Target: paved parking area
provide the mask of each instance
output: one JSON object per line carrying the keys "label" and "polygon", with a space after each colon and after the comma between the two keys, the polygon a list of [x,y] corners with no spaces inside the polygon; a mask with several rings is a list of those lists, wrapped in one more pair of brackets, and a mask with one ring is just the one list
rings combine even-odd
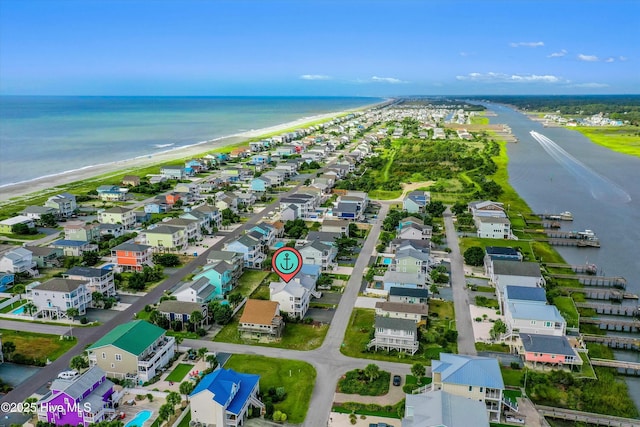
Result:
{"label": "paved parking area", "polygon": [[[87,319],[91,322],[96,321],[103,323],[105,323],[112,319],[119,314],[119,310],[107,310],[96,308],[88,308],[86,314]],[[126,304],[119,304],[123,306]]]}
{"label": "paved parking area", "polygon": [[342,297],[342,294],[337,292],[322,291],[322,297],[318,299],[315,298],[311,301],[314,302],[328,304],[333,304],[337,305],[340,301]]}
{"label": "paved parking area", "polygon": [[315,321],[330,324],[335,314],[335,309],[311,308],[309,308],[304,318],[311,318]]}

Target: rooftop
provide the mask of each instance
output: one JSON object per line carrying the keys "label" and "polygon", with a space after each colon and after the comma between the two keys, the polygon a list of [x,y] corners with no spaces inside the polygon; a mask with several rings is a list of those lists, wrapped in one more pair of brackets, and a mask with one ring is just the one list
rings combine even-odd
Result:
{"label": "rooftop", "polygon": [[504,260],[493,260],[493,271],[494,275],[524,276],[531,277],[541,277],[540,265],[535,262],[524,262]]}
{"label": "rooftop", "polygon": [[276,317],[279,306],[278,302],[272,301],[248,299],[245,304],[244,311],[239,321],[240,325],[244,323],[253,324],[271,325],[273,321],[274,315]]}
{"label": "rooftop", "polygon": [[165,330],[144,320],[136,320],[119,325],[114,328],[95,343],[86,349],[91,350],[109,345],[112,345],[137,356],[141,355],[154,342],[166,333]]}
{"label": "rooftop", "polygon": [[531,352],[572,356],[576,355],[575,351],[571,346],[566,336],[556,336],[536,334],[528,334],[520,333],[519,335],[524,347],[527,352]]}
{"label": "rooftop", "polygon": [[489,427],[489,423],[488,414],[485,406],[482,402],[469,399],[465,397],[454,395],[441,390],[436,391],[431,391],[424,394],[407,394],[405,405],[405,417],[402,421],[402,427],[444,426],[449,427]]}
{"label": "rooftop", "polygon": [[375,316],[375,329],[380,329],[378,328],[394,330],[413,331],[414,337],[417,330],[417,325],[413,320],[407,319],[402,319],[394,318],[383,316]]}
{"label": "rooftop", "polygon": [[504,389],[504,385],[498,361],[494,358],[488,357],[461,355],[456,354],[440,353],[440,360],[432,360],[432,373],[441,373],[441,382],[446,383],[485,387],[497,389]]}

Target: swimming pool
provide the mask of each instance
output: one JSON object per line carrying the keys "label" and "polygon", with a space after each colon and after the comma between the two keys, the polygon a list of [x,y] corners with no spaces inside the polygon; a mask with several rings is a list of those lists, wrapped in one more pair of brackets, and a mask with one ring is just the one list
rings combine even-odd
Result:
{"label": "swimming pool", "polygon": [[278,242],[274,244],[274,248],[279,249],[283,247],[284,246],[284,242]]}
{"label": "swimming pool", "polygon": [[125,425],[125,427],[142,427],[144,423],[145,422],[151,417],[152,413],[153,412],[149,410],[146,410],[139,412],[134,418]]}
{"label": "swimming pool", "polygon": [[390,265],[392,263],[392,259],[390,258],[384,258],[383,260],[383,264],[386,265]]}
{"label": "swimming pool", "polygon": [[23,314],[25,309],[24,310],[25,305],[23,305],[12,311],[11,312],[10,314],[20,315]]}

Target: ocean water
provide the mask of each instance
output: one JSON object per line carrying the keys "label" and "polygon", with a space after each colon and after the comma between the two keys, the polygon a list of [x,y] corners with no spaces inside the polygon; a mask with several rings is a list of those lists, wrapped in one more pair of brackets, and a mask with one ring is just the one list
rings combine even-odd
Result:
{"label": "ocean water", "polygon": [[160,151],[225,137],[246,131],[272,126],[315,115],[356,108],[380,102],[381,98],[347,97],[44,97],[0,96],[0,187],[87,166],[149,155]]}

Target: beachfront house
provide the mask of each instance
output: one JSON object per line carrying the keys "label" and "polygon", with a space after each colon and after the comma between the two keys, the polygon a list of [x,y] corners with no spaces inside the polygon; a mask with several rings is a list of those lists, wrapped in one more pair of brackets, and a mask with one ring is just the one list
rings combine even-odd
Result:
{"label": "beachfront house", "polygon": [[44,205],[46,207],[51,207],[56,209],[58,217],[70,217],[75,214],[75,212],[77,209],[77,204],[75,195],[65,192],[48,198]]}
{"label": "beachfront house", "polygon": [[121,379],[126,378],[145,382],[156,376],[160,369],[167,365],[174,356],[176,346],[174,337],[166,335],[165,330],[144,320],[135,320],[117,326],[92,345],[86,349],[90,366],[98,366],[106,372],[107,376]]}
{"label": "beachfront house", "polygon": [[406,319],[376,316],[374,328],[375,334],[374,339],[369,342],[367,348],[381,349],[389,351],[394,350],[411,354],[412,355],[418,351],[419,345],[417,333],[417,326],[415,321]]}
{"label": "beachfront house", "polygon": [[98,198],[103,201],[112,201],[110,202],[118,201],[122,201],[126,200],[126,196],[128,192],[128,188],[122,188],[117,185],[100,185],[96,190],[98,194]]}
{"label": "beachfront house", "polygon": [[9,234],[13,232],[13,227],[20,224],[24,225],[31,229],[35,228],[35,224],[34,219],[28,216],[22,215],[18,215],[13,217],[0,221],[0,233]]}
{"label": "beachfront house", "polygon": [[142,271],[145,266],[153,266],[152,256],[153,254],[153,248],[148,245],[129,243],[123,243],[111,249],[111,255],[115,262],[117,271]]}
{"label": "beachfront house", "polygon": [[39,276],[36,263],[33,259],[33,254],[29,249],[22,247],[17,247],[4,253],[0,258],[0,272],[5,273],[18,274],[23,273],[33,277]]}
{"label": "beachfront house", "polygon": [[36,402],[38,422],[52,423],[57,426],[63,426],[67,425],[87,427],[97,423],[109,421],[115,413],[114,405],[118,403],[120,395],[114,392],[114,383],[107,379],[105,371],[95,366],[80,375],[70,379],[56,379],[52,382],[48,392]]}
{"label": "beachfront house", "polygon": [[205,304],[211,301],[222,297],[222,292],[220,288],[218,288],[210,283],[208,277],[201,277],[196,280],[192,280],[182,284],[179,288],[170,295],[174,297],[179,301],[190,302]]}
{"label": "beachfront house", "polygon": [[266,258],[261,241],[257,238],[248,235],[244,235],[224,245],[224,250],[228,251],[243,253],[244,265],[245,268],[254,268],[258,269],[262,267],[262,264]]}
{"label": "beachfront house", "polygon": [[191,421],[197,425],[222,427],[243,426],[248,416],[249,407],[259,408],[262,412],[265,406],[258,398],[260,377],[258,375],[239,373],[230,369],[220,368],[208,374],[202,378],[190,396]]}
{"label": "beachfront house", "polygon": [[408,192],[403,200],[403,210],[405,210],[409,213],[425,213],[426,207],[430,201],[430,193],[426,191],[415,190],[415,191]]}
{"label": "beachfront house", "polygon": [[62,274],[62,278],[67,279],[84,281],[90,293],[99,292],[107,297],[116,295],[116,291],[114,273],[112,269],[102,268],[96,268],[79,266],[75,266]]}
{"label": "beachfront house", "polygon": [[141,182],[141,178],[139,176],[133,175],[125,175],[122,179],[121,184],[122,182],[122,185],[131,187],[135,187],[139,186]]}
{"label": "beachfront house", "polygon": [[555,367],[566,367],[581,366],[583,362],[575,347],[571,344],[566,336],[557,336],[540,334],[520,333],[516,342],[512,346],[528,365],[534,368],[539,366],[544,367],[550,366]]}
{"label": "beachfront house", "polygon": [[67,318],[67,310],[71,308],[77,309],[80,316],[86,314],[86,309],[92,306],[92,296],[89,286],[89,281],[85,279],[80,280],[76,280],[60,278],[53,278],[42,283],[37,282],[27,285],[27,297],[37,308],[36,313],[40,314],[50,319],[58,319]]}
{"label": "beachfront house", "polygon": [[186,178],[187,176],[186,172],[184,168],[180,166],[163,166],[160,170],[161,176],[167,179],[172,180],[181,180]]}
{"label": "beachfront house", "polygon": [[21,214],[30,218],[34,220],[40,220],[43,215],[49,214],[57,216],[57,211],[54,207],[41,206],[37,206],[31,205],[33,206],[27,206],[21,213]]}
{"label": "beachfront house", "polygon": [[285,324],[281,315],[278,302],[252,299],[248,299],[245,304],[243,312],[239,322],[238,331],[242,338],[256,339],[260,341],[271,341],[278,340],[281,336],[283,332]]}
{"label": "beachfront house", "polygon": [[432,390],[442,390],[451,394],[478,401],[483,402],[491,422],[499,422],[502,411],[504,384],[497,358],[440,353],[440,360],[432,360]]}
{"label": "beachfront house", "polygon": [[118,206],[98,211],[98,221],[103,224],[119,224],[123,225],[127,229],[131,229],[135,227],[136,219],[135,212],[131,209]]}
{"label": "beachfront house", "polygon": [[562,316],[556,306],[543,304],[538,302],[520,301],[509,301],[504,305],[505,322],[507,329],[507,335],[522,333],[529,333],[533,334],[563,336],[566,332],[566,321]]}

